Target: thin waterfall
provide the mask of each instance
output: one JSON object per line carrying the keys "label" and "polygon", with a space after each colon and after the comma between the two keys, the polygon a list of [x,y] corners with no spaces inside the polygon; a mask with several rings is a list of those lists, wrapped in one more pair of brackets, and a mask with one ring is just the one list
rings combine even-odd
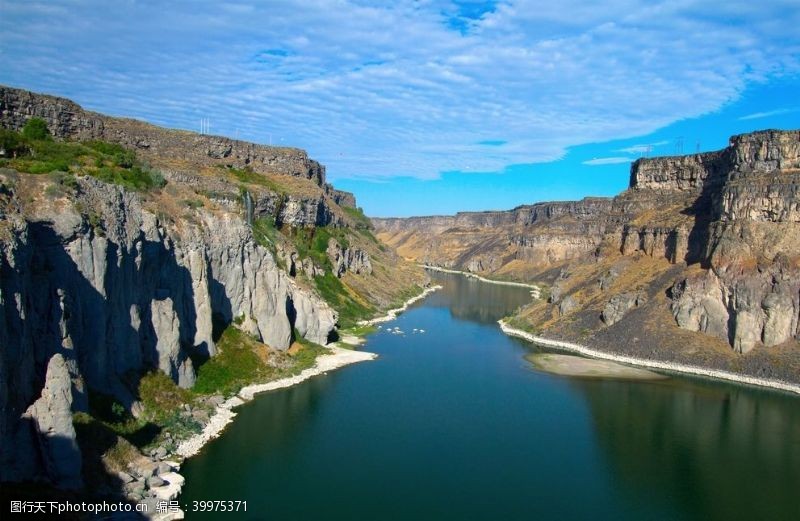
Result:
{"label": "thin waterfall", "polygon": [[253,206],[253,201],[249,191],[244,191],[243,196],[243,201],[245,206],[246,214],[246,219],[248,226],[252,226],[253,222],[254,213]]}

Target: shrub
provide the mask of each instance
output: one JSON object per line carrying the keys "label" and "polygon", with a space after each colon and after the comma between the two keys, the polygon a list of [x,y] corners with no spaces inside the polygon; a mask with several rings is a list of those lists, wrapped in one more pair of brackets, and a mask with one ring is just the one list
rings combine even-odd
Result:
{"label": "shrub", "polygon": [[29,140],[38,141],[51,140],[52,138],[46,123],[43,119],[34,117],[27,121],[22,130],[22,136]]}
{"label": "shrub", "polygon": [[135,161],[135,157],[134,153],[128,150],[124,150],[113,155],[113,161],[115,165],[124,168],[129,169],[133,167]]}
{"label": "shrub", "polygon": [[159,371],[154,371],[144,375],[139,382],[138,394],[144,407],[144,417],[154,421],[164,421],[169,418],[184,404],[189,402],[191,397],[189,392],[181,388],[167,375]]}
{"label": "shrub", "polygon": [[19,133],[4,128],[0,128],[0,148],[3,152],[5,157],[12,158],[28,153],[28,149],[24,141]]}

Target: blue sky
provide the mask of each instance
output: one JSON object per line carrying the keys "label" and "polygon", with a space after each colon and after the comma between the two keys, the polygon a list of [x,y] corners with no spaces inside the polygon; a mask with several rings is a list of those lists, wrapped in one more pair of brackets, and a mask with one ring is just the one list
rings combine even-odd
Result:
{"label": "blue sky", "polygon": [[93,110],[138,118],[172,127],[198,130],[201,117],[210,119],[212,133],[267,143],[302,147],[327,166],[330,181],[355,193],[367,213],[374,216],[452,213],[459,210],[501,209],[538,201],[615,194],[627,186],[629,162],[642,154],[659,155],[722,148],[731,134],[764,128],[800,128],[800,4],[796,1],[633,1],[463,1],[371,2],[356,0],[271,1],[267,2],[37,1],[0,0],[0,83],[69,97]]}

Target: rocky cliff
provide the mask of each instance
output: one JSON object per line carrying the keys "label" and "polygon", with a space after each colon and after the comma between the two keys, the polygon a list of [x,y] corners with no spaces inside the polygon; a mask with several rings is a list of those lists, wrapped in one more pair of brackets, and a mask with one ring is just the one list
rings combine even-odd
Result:
{"label": "rocky cliff", "polygon": [[[592,342],[613,349],[693,363],[703,363],[751,373],[774,375],[800,381],[799,319],[800,315],[800,159],[800,131],[767,131],[732,137],[728,148],[711,153],[637,160],[631,165],[630,188],[615,198],[522,206],[506,212],[465,213],[450,217],[418,217],[406,219],[373,219],[380,238],[407,258],[424,263],[480,273],[486,276],[538,282],[549,287],[550,301],[536,303],[523,313],[521,324],[552,335]],[[630,341],[621,348],[620,338]],[[686,330],[701,334],[686,336]]]}
{"label": "rocky cliff", "polygon": [[245,335],[266,371],[283,359],[278,354],[299,349],[302,342],[324,345],[335,339],[338,326],[386,308],[426,279],[420,271],[379,248],[352,195],[325,184],[324,168],[299,150],[271,148],[222,138],[163,129],[137,121],[112,118],[85,111],[70,101],[0,86],[0,132],[19,130],[32,116],[44,119],[54,139],[28,142],[26,154],[17,158],[0,150],[0,481],[45,480],[63,488],[81,488],[81,457],[72,420],[74,413],[94,413],[92,400],[105,395],[122,407],[115,414],[122,416],[141,413],[140,377],[155,370],[167,375],[182,388],[191,388],[198,377],[198,366],[219,356],[220,330],[231,327]]}
{"label": "rocky cliff", "polygon": [[325,185],[325,168],[309,158],[303,150],[291,148],[266,146],[222,137],[162,128],[138,120],[110,117],[85,110],[75,103],[67,99],[38,94],[23,90],[0,86],[0,127],[18,130],[32,117],[39,117],[45,120],[52,135],[57,138],[81,141],[100,140],[121,144],[137,151],[145,158],[180,160],[188,161],[195,166],[225,165],[240,168],[249,167],[258,173],[277,173],[311,179],[321,186]]}

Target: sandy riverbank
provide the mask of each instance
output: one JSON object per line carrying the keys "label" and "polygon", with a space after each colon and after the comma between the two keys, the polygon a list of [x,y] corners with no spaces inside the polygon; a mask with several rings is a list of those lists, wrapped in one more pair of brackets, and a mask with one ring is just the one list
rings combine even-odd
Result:
{"label": "sandy riverbank", "polygon": [[517,282],[491,279],[486,278],[470,272],[449,269],[423,264],[418,264],[423,268],[445,273],[459,274],[467,277],[476,279],[486,283],[509,286],[522,287],[528,288],[532,290],[532,296],[537,299],[540,298],[540,289],[537,285]]}
{"label": "sandy riverbank", "polygon": [[717,370],[675,363],[642,359],[600,351],[577,344],[543,338],[507,325],[504,321],[500,319],[499,323],[502,331],[509,335],[519,337],[539,345],[557,348],[578,353],[585,356],[636,366],[719,379],[744,384],[771,388],[793,393],[800,394],[800,385],[778,380],[766,379],[732,373],[727,371]]}
{"label": "sandy riverbank", "polygon": [[547,353],[528,354],[525,358],[536,368],[542,371],[562,376],[585,378],[636,380],[658,380],[667,379],[667,376],[646,369],[627,366],[616,362],[580,357],[581,356]]}

